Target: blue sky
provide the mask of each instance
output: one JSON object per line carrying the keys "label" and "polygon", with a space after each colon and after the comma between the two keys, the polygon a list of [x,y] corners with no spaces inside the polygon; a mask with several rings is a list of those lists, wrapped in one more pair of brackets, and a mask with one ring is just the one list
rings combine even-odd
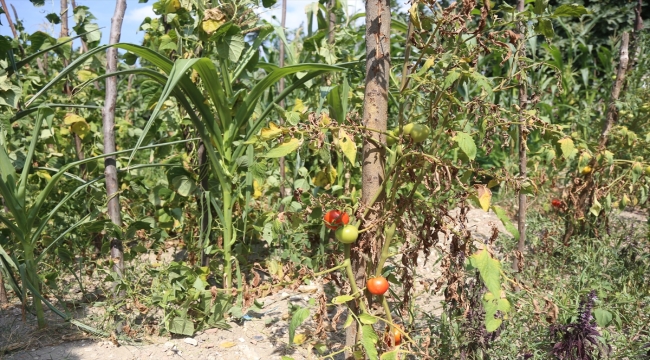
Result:
{"label": "blue sky", "polygon": [[[19,17],[25,25],[27,32],[31,33],[40,30],[46,32],[57,38],[60,31],[59,25],[52,25],[44,18],[48,13],[60,13],[60,0],[46,0],[44,6],[34,7],[29,0],[6,0],[12,17],[11,4],[15,7]],[[127,0],[127,8],[122,29],[121,42],[141,43],[144,33],[138,29],[144,18],[148,16],[155,16],[151,7],[155,0],[149,0],[149,3],[140,3],[136,0]],[[107,43],[111,20],[115,5],[115,0],[76,0],[76,4],[88,6],[102,28],[102,44]],[[287,0],[287,28],[294,29],[307,21],[305,7],[315,2],[315,0]],[[264,18],[278,24],[281,12],[280,7],[282,0],[278,0],[277,4],[271,9],[259,9],[258,13]],[[360,0],[347,0],[350,14],[364,11],[364,2]],[[0,34],[11,36],[11,32],[5,17],[1,16]],[[274,14],[277,18],[277,22],[271,19]],[[406,4],[408,0],[401,0]],[[72,19],[69,26],[73,25]]]}

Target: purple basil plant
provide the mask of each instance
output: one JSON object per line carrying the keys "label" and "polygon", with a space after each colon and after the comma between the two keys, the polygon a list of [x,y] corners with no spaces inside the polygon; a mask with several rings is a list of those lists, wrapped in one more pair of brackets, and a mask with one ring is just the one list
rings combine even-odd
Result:
{"label": "purple basil plant", "polygon": [[590,360],[599,358],[596,354],[600,355],[599,338],[600,334],[596,328],[595,318],[591,315],[596,298],[596,293],[593,289],[587,296],[586,299],[581,301],[579,307],[579,316],[576,322],[565,325],[552,325],[550,329],[552,339],[558,341],[553,347],[552,352],[558,359],[565,360]]}

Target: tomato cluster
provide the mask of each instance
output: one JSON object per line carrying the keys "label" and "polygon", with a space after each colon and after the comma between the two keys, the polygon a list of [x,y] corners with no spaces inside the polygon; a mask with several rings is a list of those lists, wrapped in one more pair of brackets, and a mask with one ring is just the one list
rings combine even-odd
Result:
{"label": "tomato cluster", "polygon": [[326,213],[323,219],[325,223],[326,227],[332,230],[336,230],[335,234],[335,238],[342,243],[346,244],[350,244],[355,242],[358,237],[358,228],[353,225],[348,225],[350,219],[348,214],[335,209],[336,210],[331,210]]}

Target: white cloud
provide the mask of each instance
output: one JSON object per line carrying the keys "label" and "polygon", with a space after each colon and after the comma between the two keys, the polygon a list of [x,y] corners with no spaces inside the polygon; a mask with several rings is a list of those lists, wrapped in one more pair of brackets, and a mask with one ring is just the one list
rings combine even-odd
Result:
{"label": "white cloud", "polygon": [[156,17],[155,13],[154,13],[151,5],[145,6],[133,9],[134,10],[127,9],[124,20],[128,22],[133,22],[140,23],[147,17],[152,17],[152,18]]}

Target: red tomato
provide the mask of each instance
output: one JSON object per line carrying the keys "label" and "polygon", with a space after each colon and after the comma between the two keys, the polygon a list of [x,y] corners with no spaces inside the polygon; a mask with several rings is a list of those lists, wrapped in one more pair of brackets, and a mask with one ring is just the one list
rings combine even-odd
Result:
{"label": "red tomato", "polygon": [[383,295],[388,290],[389,286],[389,284],[387,280],[383,277],[374,277],[376,278],[372,278],[367,281],[367,288],[370,293],[374,295]]}
{"label": "red tomato", "polygon": [[558,199],[552,199],[552,202],[551,203],[553,207],[557,208],[561,208],[562,204],[562,202]]}
{"label": "red tomato", "polygon": [[338,210],[330,210],[325,214],[324,219],[325,225],[330,229],[335,230],[341,226],[349,223],[349,216],[346,212],[342,212]]}

